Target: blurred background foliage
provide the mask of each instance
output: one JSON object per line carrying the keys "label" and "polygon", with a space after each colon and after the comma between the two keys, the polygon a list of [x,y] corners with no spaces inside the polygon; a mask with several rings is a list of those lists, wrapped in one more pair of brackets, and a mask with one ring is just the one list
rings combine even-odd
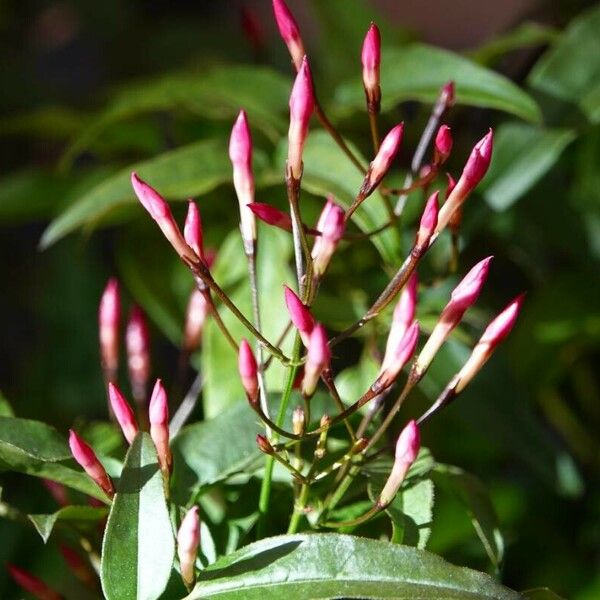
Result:
{"label": "blurred background foliage", "polygon": [[[472,0],[418,2],[318,0],[292,3],[309,49],[321,99],[337,126],[366,158],[371,152],[358,60],[361,41],[371,19],[381,27],[384,47],[382,131],[404,119],[406,136],[394,181],[400,182],[441,83],[455,79],[458,103],[446,119],[453,129],[456,146],[447,168],[457,176],[468,150],[490,125],[496,129],[496,150],[490,172],[465,210],[458,272],[448,274],[449,244],[440,243],[420,274],[424,287],[418,315],[426,328],[431,325],[453,283],[478,259],[493,252],[496,258],[481,301],[433,368],[405,415],[414,414],[446,383],[487,318],[520,290],[528,290],[527,302],[515,332],[460,401],[425,429],[425,442],[440,462],[460,465],[478,476],[489,488],[507,543],[501,580],[517,590],[547,585],[565,597],[588,600],[600,597],[600,361],[600,6],[590,2],[527,0],[490,5]],[[237,210],[226,149],[231,123],[242,105],[248,112],[256,144],[257,199],[284,207],[282,165],[291,77],[288,55],[275,30],[268,1],[65,0],[11,1],[0,1],[0,141],[0,245],[2,252],[0,387],[19,416],[47,421],[63,431],[74,422],[104,420],[106,403],[98,361],[96,319],[97,302],[107,278],[115,273],[123,282],[128,304],[139,302],[151,319],[155,374],[172,382],[190,281],[157,230],[135,202],[127,181],[133,166],[171,200],[199,198],[208,245],[219,249],[215,276],[243,306],[248,304],[243,253],[237,234]],[[382,287],[408,241],[387,232],[371,244],[344,246],[334,261],[315,311],[331,329],[341,328],[353,321]],[[315,123],[306,151],[303,205],[309,222],[316,218],[324,193],[331,191],[346,204],[358,188],[359,176]],[[428,548],[457,563],[485,569],[487,560],[458,501],[439,487]],[[202,355],[193,359],[208,378],[199,415],[214,416],[240,398],[233,359],[213,327],[207,326]],[[64,571],[54,544],[43,546],[33,531],[5,520],[0,521],[0,563],[10,560],[54,582]],[[282,281],[289,277],[289,239],[261,228],[261,287],[270,304],[267,334],[281,331]],[[347,401],[356,397],[374,362],[352,342],[344,347],[334,363]],[[4,498],[27,512],[50,512],[54,506],[38,480],[3,475]],[[357,226],[369,229],[385,218],[375,197],[357,213]],[[423,204],[419,194],[409,197],[405,220],[409,229]],[[364,337],[381,345],[386,335],[385,318]],[[0,597],[20,597],[1,572]],[[272,373],[272,386],[280,385],[280,375]]]}

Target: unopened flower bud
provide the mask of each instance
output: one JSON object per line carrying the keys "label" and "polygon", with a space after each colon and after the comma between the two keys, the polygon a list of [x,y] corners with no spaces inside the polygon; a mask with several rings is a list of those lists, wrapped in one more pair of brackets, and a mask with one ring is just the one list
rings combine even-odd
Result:
{"label": "unopened flower bud", "polygon": [[185,585],[190,589],[195,582],[195,565],[200,538],[200,520],[197,506],[193,506],[186,514],[182,521],[177,534],[177,552],[179,560],[182,579]]}
{"label": "unopened flower bud", "polygon": [[314,109],[314,96],[311,71],[305,56],[298,71],[289,101],[290,115],[290,122],[288,136],[288,167],[292,176],[296,179],[300,179],[302,172],[302,154],[308,131],[310,119]]}
{"label": "unopened flower bud", "polygon": [[402,369],[408,362],[415,351],[419,335],[419,323],[415,321],[406,331],[404,335],[396,345],[390,351],[386,356],[387,360],[386,364],[382,365],[378,376],[371,388],[374,392],[379,393],[391,386],[394,382]]}
{"label": "unopened flower bud", "polygon": [[418,427],[415,421],[411,420],[402,431],[397,441],[395,453],[395,458],[391,473],[379,497],[377,504],[382,508],[387,506],[391,503],[405,478],[408,471],[416,459],[418,455],[420,447],[420,436]]}
{"label": "unopened flower bud", "polygon": [[138,432],[138,427],[133,410],[127,402],[123,395],[116,385],[111,382],[108,385],[108,390],[111,408],[122,430],[124,436],[130,445]]}
{"label": "unopened flower bud", "polygon": [[493,133],[491,128],[488,133],[476,144],[471,153],[460,177],[456,185],[440,210],[436,232],[438,233],[444,229],[455,210],[461,206],[468,196],[481,180],[487,171],[490,165],[493,147]]}
{"label": "unopened flower bud", "polygon": [[302,384],[302,394],[306,397],[312,396],[315,390],[320,376],[324,369],[328,367],[331,357],[327,336],[325,329],[321,324],[316,324],[310,336],[308,345],[307,356]]}
{"label": "unopened flower bud", "polygon": [[315,326],[315,321],[308,307],[304,305],[298,296],[289,287],[284,285],[284,292],[286,305],[292,322],[298,331],[305,346],[308,348],[310,336]]}
{"label": "unopened flower bud", "polygon": [[380,31],[375,23],[371,23],[363,43],[361,56],[362,68],[362,76],[367,102],[367,106],[370,113],[376,114],[379,112],[381,96],[380,81],[381,45]]}
{"label": "unopened flower bud", "polygon": [[102,464],[101,464],[92,448],[72,430],[69,431],[69,446],[74,459],[85,471],[90,478],[98,485],[109,498],[114,497],[114,488],[111,480]]}
{"label": "unopened flower bud", "polygon": [[186,311],[186,316],[184,329],[183,348],[190,353],[194,351],[199,347],[202,333],[206,318],[210,311],[210,307],[206,299],[206,295],[195,287],[189,299]]}
{"label": "unopened flower bud", "polygon": [[304,434],[305,428],[305,412],[301,406],[297,406],[294,410],[292,414],[292,429],[293,433],[300,436]]}
{"label": "unopened flower bud", "polygon": [[367,437],[361,437],[354,443],[350,451],[350,455],[355,455],[359,454],[367,447],[369,440]]}
{"label": "unopened flower bud", "polygon": [[172,456],[169,444],[169,412],[167,395],[161,380],[157,378],[152,394],[149,407],[150,434],[155,446],[161,470],[167,479],[172,470]]}
{"label": "unopened flower bud", "polygon": [[247,206],[254,201],[255,186],[252,165],[252,157],[253,149],[251,133],[245,111],[241,110],[231,132],[229,147],[229,154],[233,167],[233,173],[234,185],[239,204],[240,218],[240,227],[245,248],[249,251],[253,248],[256,237],[256,221],[253,211]]}
{"label": "unopened flower bud", "polygon": [[439,349],[453,330],[460,322],[466,310],[476,302],[487,277],[492,256],[490,256],[476,264],[465,276],[452,292],[449,302],[443,310],[437,323],[416,360],[415,367],[415,372],[419,378],[424,374]]}
{"label": "unopened flower bud", "polygon": [[247,340],[242,339],[239,345],[238,366],[241,381],[249,401],[252,405],[257,405],[259,398],[258,367],[254,354]]}
{"label": "unopened flower bud", "polygon": [[276,22],[281,36],[288,49],[296,70],[300,69],[305,52],[303,43],[297,23],[295,19],[284,0],[273,0],[273,9]]}
{"label": "unopened flower bud", "polygon": [[118,368],[119,346],[120,304],[119,286],[118,282],[115,278],[111,278],[107,284],[100,300],[98,316],[99,320],[99,340],[101,360],[102,367],[105,374],[106,380],[111,380],[116,378]]}
{"label": "unopened flower bud", "polygon": [[253,202],[253,203],[248,204],[248,208],[262,221],[270,225],[277,227],[286,231],[292,231],[292,222],[289,214],[283,212],[269,204]]}
{"label": "unopened flower bud", "polygon": [[7,568],[13,580],[24,590],[33,596],[38,600],[62,600],[63,597],[57,592],[48,586],[45,582],[31,574],[25,570],[11,564],[7,564]]}
{"label": "unopened flower bud", "polygon": [[426,204],[421,218],[416,238],[415,246],[422,248],[426,248],[428,245],[437,226],[439,211],[439,192],[436,191],[431,195]]}
{"label": "unopened flower bud", "polygon": [[325,206],[322,211],[317,224],[317,228],[322,234],[316,237],[312,250],[313,268],[315,277],[319,278],[324,274],[335,251],[339,242],[343,235],[345,227],[344,210],[329,197]]}
{"label": "unopened flower bud", "polygon": [[200,212],[196,203],[189,199],[188,204],[188,210],[184,226],[184,238],[187,243],[194,251],[198,257],[204,260],[203,233]]}
{"label": "unopened flower bud", "polygon": [[436,135],[434,149],[434,162],[438,165],[444,164],[451,152],[453,144],[453,139],[450,127],[446,125],[441,125]]}
{"label": "unopened flower bud", "polygon": [[59,550],[68,566],[77,578],[90,587],[96,587],[97,583],[97,578],[95,573],[87,562],[82,558],[80,554],[64,544],[59,544]]}
{"label": "unopened flower bud", "polygon": [[328,414],[324,414],[321,418],[319,427],[325,430],[329,428],[331,424],[332,419],[331,418]]}
{"label": "unopened flower bud", "polygon": [[255,51],[261,50],[265,45],[265,35],[262,23],[260,17],[254,9],[247,5],[243,5],[241,8],[241,26],[246,38]]}
{"label": "unopened flower bud", "polygon": [[43,484],[49,492],[58,505],[62,507],[69,505],[69,499],[67,489],[63,484],[47,479],[42,479]]}
{"label": "unopened flower bud", "polygon": [[273,447],[267,438],[262,434],[257,434],[256,441],[260,451],[267,455],[271,455],[275,453],[275,451]]}
{"label": "unopened flower bud", "polygon": [[441,88],[441,96],[446,108],[453,106],[455,102],[455,86],[454,81],[449,81]]}
{"label": "unopened flower bud", "polygon": [[151,369],[149,332],[146,318],[142,310],[136,305],[132,308],[126,330],[126,344],[128,360],[128,367],[129,375],[133,396],[138,405],[145,405],[147,397],[147,390]]}

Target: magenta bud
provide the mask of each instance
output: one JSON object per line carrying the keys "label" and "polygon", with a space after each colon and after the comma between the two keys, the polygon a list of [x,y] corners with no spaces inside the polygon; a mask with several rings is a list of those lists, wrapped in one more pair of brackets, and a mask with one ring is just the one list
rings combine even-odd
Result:
{"label": "magenta bud", "polygon": [[117,420],[128,443],[131,444],[138,432],[138,427],[136,421],[135,416],[133,411],[116,385],[111,382],[108,385],[109,398],[112,410]]}
{"label": "magenta bud", "polygon": [[402,337],[386,354],[386,362],[382,364],[378,377],[371,388],[378,393],[388,388],[394,383],[400,372],[410,359],[416,348],[419,336],[419,324],[415,320]]}
{"label": "magenta bud", "polygon": [[195,578],[195,563],[200,540],[200,520],[197,506],[193,506],[186,514],[182,521],[177,534],[177,551],[180,564],[180,569],[183,582],[189,588],[194,584]]}
{"label": "magenta bud", "polygon": [[450,155],[453,144],[453,139],[450,128],[446,125],[441,125],[436,135],[435,142],[435,155],[434,159],[437,165],[444,163]]}
{"label": "magenta bud", "polygon": [[184,226],[184,238],[188,245],[193,249],[197,256],[204,260],[203,237],[202,225],[200,212],[196,203],[189,199],[188,204],[188,210]]}
{"label": "magenta bud", "polygon": [[119,331],[121,307],[120,303],[119,284],[115,278],[110,278],[107,284],[100,300],[98,316],[99,322],[99,339],[101,363],[107,380],[115,379],[118,368],[119,348]]}
{"label": "magenta bud", "polygon": [[134,399],[140,405],[145,404],[147,397],[147,390],[150,374],[150,343],[149,332],[146,318],[142,310],[135,304],[131,311],[126,330],[126,344],[128,359],[128,363],[129,377]]}
{"label": "magenta bud", "polygon": [[241,7],[241,21],[242,29],[247,39],[254,50],[259,50],[265,46],[265,35],[262,23],[259,15],[251,8],[247,4]]}
{"label": "magenta bud", "polygon": [[63,507],[69,505],[69,499],[67,489],[63,484],[50,480],[46,479],[42,479],[42,482],[53,498],[59,505]]}
{"label": "magenta bud", "polygon": [[305,306],[295,292],[284,284],[284,292],[286,305],[292,322],[298,331],[305,346],[308,347],[311,334],[315,325],[315,321],[308,307]]}
{"label": "magenta bud", "polygon": [[322,234],[316,237],[312,251],[314,275],[319,278],[324,274],[335,251],[339,242],[343,236],[345,227],[344,211],[339,205],[334,202],[330,195],[317,223],[317,228]]}
{"label": "magenta bud", "polygon": [[429,243],[437,225],[439,210],[439,192],[435,191],[429,198],[425,206],[420,222],[415,244],[417,247],[426,248]]}
{"label": "magenta bud", "polygon": [[266,203],[259,203],[256,202],[248,204],[248,207],[260,220],[270,225],[277,227],[286,231],[292,231],[292,222],[290,216],[286,213]]}
{"label": "magenta bud", "polygon": [[195,288],[192,292],[187,306],[183,340],[183,348],[188,352],[193,352],[199,347],[203,329],[206,319],[210,311],[210,307],[203,292]]}
{"label": "magenta bud", "polygon": [[51,588],[44,582],[27,571],[7,562],[7,570],[14,581],[25,591],[38,600],[62,600],[62,596],[57,592]]}
{"label": "magenta bud", "polygon": [[101,464],[92,448],[71,429],[69,432],[69,445],[74,459],[84,470],[87,474],[104,492],[110,498],[114,497],[114,488],[111,480],[102,464]]}
{"label": "magenta bud", "polygon": [[297,70],[301,69],[302,60],[305,54],[304,46],[300,34],[299,28],[295,19],[284,0],[273,0],[273,9],[276,22],[281,36],[288,49],[294,64]]}
{"label": "magenta bud", "polygon": [[273,447],[267,438],[262,434],[256,434],[256,441],[260,451],[268,455],[272,455],[275,451]]}
{"label": "magenta bud", "polygon": [[331,357],[326,330],[321,324],[316,324],[310,336],[308,345],[307,356],[301,389],[304,396],[309,397],[313,395],[322,372],[328,367]]}
{"label": "magenta bud", "polygon": [[302,172],[302,154],[308,131],[310,119],[314,109],[314,96],[312,82],[312,77],[307,59],[304,57],[296,77],[289,101],[290,113],[290,122],[288,136],[288,167],[294,179],[300,179]]}
{"label": "magenta bud", "polygon": [[371,23],[363,43],[361,57],[363,83],[367,100],[369,111],[375,113],[379,112],[379,108],[381,96],[380,83],[381,43],[380,31],[375,23]]}
{"label": "magenta bud", "polygon": [[157,378],[152,394],[149,406],[150,435],[155,445],[161,470],[166,478],[169,476],[172,470],[172,456],[169,445],[169,412],[167,395],[161,380]]}
{"label": "magenta bud", "polygon": [[238,363],[239,372],[243,387],[251,404],[257,404],[259,398],[258,369],[256,360],[253,352],[247,340],[242,339],[239,346]]}
{"label": "magenta bud", "polygon": [[455,102],[455,85],[454,81],[448,81],[442,88],[441,92],[442,100],[447,108],[453,106]]}
{"label": "magenta bud", "polygon": [[363,184],[363,189],[365,196],[371,193],[384,177],[388,171],[399,150],[403,137],[403,132],[404,124],[400,123],[390,130],[382,142],[378,152],[371,164],[364,183]]}

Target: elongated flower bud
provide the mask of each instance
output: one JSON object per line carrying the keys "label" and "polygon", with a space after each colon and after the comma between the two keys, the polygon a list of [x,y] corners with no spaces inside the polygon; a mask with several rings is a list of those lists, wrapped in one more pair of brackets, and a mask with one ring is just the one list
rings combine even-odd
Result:
{"label": "elongated flower bud", "polygon": [[313,259],[314,276],[318,278],[322,276],[325,272],[341,238],[343,236],[345,227],[344,210],[329,197],[325,206],[322,211],[317,224],[317,229],[321,232],[321,236],[316,237],[311,254]]}
{"label": "elongated flower bud", "polygon": [[455,86],[454,81],[448,81],[442,88],[441,93],[442,99],[447,109],[455,104]]}
{"label": "elongated flower bud", "polygon": [[43,484],[49,492],[58,505],[62,507],[69,505],[69,499],[67,489],[63,484],[47,479],[42,479]]}
{"label": "elongated flower bud", "polygon": [[456,287],[451,294],[450,300],[442,312],[438,321],[418,357],[415,364],[415,372],[419,378],[424,374],[439,349],[453,330],[460,322],[466,310],[476,302],[487,277],[492,256],[490,256],[476,264],[467,274]]}
{"label": "elongated flower bud", "polygon": [[420,447],[420,436],[418,427],[415,421],[411,420],[402,431],[397,441],[395,452],[395,459],[391,473],[379,497],[377,504],[382,508],[390,504],[394,498],[406,476],[411,466],[417,458]]}
{"label": "elongated flower bud", "polygon": [[74,459],[85,471],[90,478],[100,487],[109,498],[114,497],[114,488],[111,480],[102,464],[101,464],[92,448],[85,442],[72,430],[69,431],[69,445]]}
{"label": "elongated flower bud", "polygon": [[379,374],[371,389],[378,393],[384,390],[392,385],[400,372],[410,359],[414,352],[418,343],[419,331],[419,323],[415,321],[406,331],[404,335],[396,345],[390,351],[387,355],[387,363],[381,367]]}
{"label": "elongated flower bud", "polygon": [[253,147],[250,129],[245,111],[241,110],[231,132],[229,147],[229,154],[233,167],[233,173],[234,185],[239,204],[240,216],[240,227],[245,249],[252,252],[256,236],[256,223],[254,213],[247,205],[254,202],[255,185],[252,167],[252,159]]}
{"label": "elongated flower bud", "polygon": [[160,466],[165,478],[168,478],[172,470],[172,456],[169,444],[169,412],[167,395],[161,380],[157,378],[152,394],[149,406],[150,435],[155,445]]}
{"label": "elongated flower bud", "polygon": [[82,558],[80,554],[71,548],[61,543],[58,548],[68,566],[75,576],[88,586],[95,588],[97,584],[97,579],[95,574],[90,565]]}
{"label": "elongated flower bud", "polygon": [[295,19],[284,0],[273,0],[273,9],[276,22],[281,36],[288,49],[296,70],[301,69],[302,60],[305,54],[304,45],[300,35],[299,28]]}
{"label": "elongated flower bud", "polygon": [[250,403],[254,405],[258,404],[259,396],[258,369],[256,360],[253,352],[247,340],[242,339],[239,346],[238,363],[238,367],[241,381]]}
{"label": "elongated flower bud", "polygon": [[468,196],[481,180],[487,171],[490,165],[493,147],[493,133],[491,128],[488,133],[476,144],[471,153],[460,177],[456,185],[440,210],[436,232],[438,233],[444,229],[448,223],[454,211],[461,206]]}
{"label": "elongated flower bud", "polygon": [[299,435],[303,435],[305,430],[305,414],[304,410],[301,406],[297,406],[293,411],[292,416],[292,429],[294,434]]}
{"label": "elongated flower bud", "polygon": [[98,316],[99,320],[99,343],[100,347],[101,363],[105,376],[106,380],[111,380],[116,378],[118,368],[119,348],[119,331],[121,307],[120,302],[119,286],[118,282],[115,278],[111,278],[107,284],[100,300]]}
{"label": "elongated flower bud", "polygon": [[123,395],[116,385],[111,382],[108,386],[109,397],[111,406],[114,414],[128,443],[131,444],[138,432],[138,427],[133,410],[127,402]]}
{"label": "elongated flower bud", "polygon": [[288,167],[294,179],[300,179],[302,172],[302,154],[308,131],[310,119],[314,109],[314,97],[311,72],[305,56],[298,71],[289,101],[290,115],[290,122],[288,136]]}
{"label": "elongated flower bud", "polygon": [[63,600],[63,597],[44,582],[27,571],[11,564],[7,564],[7,568],[13,580],[24,590],[33,596],[38,600]]}
{"label": "elongated flower bud", "polygon": [[446,125],[441,125],[436,135],[434,149],[434,162],[438,165],[444,164],[451,152],[453,144],[453,139],[450,127]]}
{"label": "elongated flower bud", "polygon": [[431,195],[426,204],[421,218],[415,244],[418,248],[425,248],[427,247],[436,228],[439,212],[439,192],[436,191]]}
{"label": "elongated flower bud", "polygon": [[260,17],[254,9],[247,5],[243,5],[241,8],[241,26],[246,38],[254,50],[258,51],[265,47],[265,35],[262,22]]}
{"label": "elongated flower bud", "polygon": [[150,342],[148,326],[144,312],[136,305],[132,308],[126,330],[126,345],[127,349],[129,377],[131,385],[133,396],[138,405],[145,405],[147,398],[147,390],[149,381],[151,365],[150,354]]}
{"label": "elongated flower bud", "polygon": [[251,211],[262,221],[270,225],[277,227],[286,231],[292,231],[292,224],[291,217],[286,213],[266,203],[260,203],[254,202],[247,205]]}
{"label": "elongated flower bud", "polygon": [[272,445],[267,438],[267,437],[262,434],[257,434],[256,439],[257,445],[260,451],[268,455],[274,455],[275,451]]}
{"label": "elongated flower bud", "polygon": [[210,307],[207,301],[204,293],[196,288],[191,292],[186,311],[186,317],[184,329],[183,348],[189,353],[193,352],[199,347],[203,329],[207,316],[210,311]]}
{"label": "elongated flower bud", "polygon": [[157,223],[165,236],[182,259],[186,262],[194,262],[198,260],[196,254],[186,242],[175,220],[168,204],[156,190],[139,178],[134,171],[131,176],[131,182],[134,190],[139,200],[152,217]]}
{"label": "elongated flower bud", "polygon": [[195,565],[200,538],[200,520],[197,506],[193,506],[186,514],[180,525],[177,536],[177,551],[180,564],[180,569],[183,582],[190,589],[195,582]]}
{"label": "elongated flower bud", "polygon": [[286,305],[292,322],[298,331],[305,346],[308,347],[311,334],[315,325],[315,321],[308,307],[305,306],[297,295],[289,287],[284,285],[284,292]]}
{"label": "elongated flower bud", "polygon": [[380,109],[381,92],[380,85],[381,42],[380,31],[375,23],[371,23],[363,43],[361,56],[363,85],[365,90],[368,110],[370,113],[377,114]]}
{"label": "elongated flower bud", "polygon": [[191,247],[198,257],[204,260],[203,233],[200,212],[196,203],[189,199],[188,204],[188,210],[184,226],[184,238],[187,244]]}
{"label": "elongated flower bud", "polygon": [[321,324],[316,324],[310,336],[309,341],[303,380],[301,385],[302,393],[306,398],[312,396],[315,390],[320,376],[324,369],[328,367],[331,357],[327,336],[325,329]]}

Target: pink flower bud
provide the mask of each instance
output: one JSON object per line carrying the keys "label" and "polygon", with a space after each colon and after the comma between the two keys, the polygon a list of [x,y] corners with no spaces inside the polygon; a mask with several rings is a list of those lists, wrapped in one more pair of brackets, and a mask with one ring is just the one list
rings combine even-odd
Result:
{"label": "pink flower bud", "polygon": [[138,428],[133,411],[116,385],[110,382],[108,388],[110,403],[114,414],[120,426],[125,437],[129,444],[133,443],[134,438],[138,432]]}
{"label": "pink flower bud", "polygon": [[184,227],[184,238],[187,244],[191,247],[198,257],[204,260],[203,237],[202,225],[200,212],[195,202],[188,200],[188,210]]}
{"label": "pink flower bud", "polygon": [[392,385],[398,376],[400,372],[410,359],[414,352],[418,343],[419,331],[419,324],[415,321],[406,331],[404,335],[388,353],[386,351],[387,364],[382,364],[379,374],[371,389],[379,393]]}
{"label": "pink flower bud", "polygon": [[131,180],[133,188],[139,200],[152,217],[157,223],[165,236],[182,259],[187,262],[195,262],[198,258],[195,253],[186,242],[175,221],[170,208],[168,204],[156,190],[139,178],[134,171],[131,176]]}
{"label": "pink flower bud", "polygon": [[445,196],[445,200],[447,200],[456,186],[456,181],[450,173],[446,173],[446,175],[448,183],[446,189]]}
{"label": "pink flower bud", "polygon": [[420,448],[420,436],[417,424],[414,420],[411,420],[402,431],[397,441],[395,453],[395,459],[392,471],[378,499],[378,506],[383,507],[389,505],[397,493],[411,466],[417,458]]}
{"label": "pink flower bud", "polygon": [[435,355],[452,331],[460,322],[466,310],[476,302],[487,277],[490,263],[493,257],[490,256],[476,264],[465,276],[452,292],[449,302],[443,310],[437,323],[417,359],[416,364],[417,373],[422,376],[429,366]]}
{"label": "pink flower bud", "polygon": [[242,339],[239,346],[238,363],[239,374],[245,391],[250,402],[255,405],[258,401],[259,393],[259,387],[257,374],[258,370],[257,363],[253,352],[247,340]]}
{"label": "pink flower bud", "polygon": [[455,86],[454,81],[448,81],[442,88],[441,92],[442,100],[446,107],[450,107],[454,105],[455,101]]}
{"label": "pink flower bud", "polygon": [[490,165],[493,147],[493,133],[491,128],[488,133],[476,144],[471,153],[460,177],[456,185],[445,202],[440,211],[436,231],[437,234],[445,228],[455,210],[461,206],[468,196],[481,180],[487,171]]}
{"label": "pink flower bud", "polygon": [[114,495],[114,488],[111,480],[102,464],[101,464],[92,448],[85,442],[72,430],[69,431],[69,445],[74,459],[85,471],[88,475],[104,492],[111,499]]}
{"label": "pink flower bud", "polygon": [[210,307],[204,294],[196,288],[192,292],[187,306],[183,342],[183,347],[186,351],[191,353],[199,347],[203,328],[207,317],[210,311]]}
{"label": "pink flower bud", "polygon": [[415,246],[422,248],[426,248],[429,243],[434,232],[438,221],[439,207],[439,192],[436,191],[431,195],[426,204],[422,215],[416,239]]}
{"label": "pink flower bud", "polygon": [[296,77],[289,101],[290,113],[290,122],[288,136],[288,166],[294,178],[300,179],[302,172],[302,154],[308,131],[310,119],[314,109],[314,97],[311,72],[305,56]]}
{"label": "pink flower bud", "polygon": [[129,375],[133,396],[136,402],[140,405],[146,404],[147,396],[147,390],[150,374],[150,343],[148,325],[143,311],[135,304],[131,311],[126,330],[126,343],[128,358],[128,365]]}
{"label": "pink flower bud", "polygon": [[382,142],[378,152],[371,164],[364,183],[363,184],[363,189],[365,197],[373,191],[387,173],[399,150],[403,137],[403,132],[404,124],[400,123],[390,130]]}
{"label": "pink flower bud", "polygon": [[305,306],[300,299],[289,287],[284,285],[284,292],[286,305],[292,322],[298,331],[305,346],[309,345],[310,336],[315,326],[315,321],[308,307]]}
{"label": "pink flower bud", "polygon": [[304,375],[301,386],[302,392],[304,396],[309,397],[314,393],[320,376],[324,369],[328,367],[331,357],[326,330],[321,324],[316,324],[310,336],[307,353]]}
{"label": "pink flower bud", "polygon": [[317,224],[317,229],[321,232],[321,236],[316,237],[312,251],[314,275],[318,277],[322,276],[325,272],[341,238],[343,237],[345,226],[344,211],[339,205],[334,202],[330,195],[325,206],[322,211]]}
{"label": "pink flower bud", "polygon": [[108,380],[115,379],[118,367],[119,345],[120,303],[119,286],[118,282],[115,278],[111,278],[108,282],[101,298],[99,306],[99,341],[102,367]]}
{"label": "pink flower bud", "polygon": [[512,301],[488,326],[473,350],[470,356],[465,364],[456,376],[457,383],[454,390],[456,394],[460,393],[468,384],[484,365],[492,354],[497,346],[505,339],[512,329],[517,318],[524,300],[525,294],[521,294]]}
{"label": "pink flower bud", "polygon": [[155,445],[161,470],[167,478],[172,470],[172,456],[169,445],[169,412],[167,395],[161,380],[157,378],[152,394],[149,406],[150,435]]}
{"label": "pink flower bud", "polygon": [[286,213],[266,203],[259,203],[255,202],[248,204],[248,207],[260,220],[270,225],[277,227],[286,231],[292,231],[292,222],[290,216]]}
{"label": "pink flower bud", "polygon": [[284,0],[273,0],[273,11],[280,34],[289,51],[293,62],[297,70],[301,69],[302,60],[305,54],[303,42],[301,38],[299,29],[296,21]]}
{"label": "pink flower bud", "polygon": [[38,600],[62,600],[62,596],[51,588],[44,582],[23,569],[9,563],[8,562],[7,568],[13,580],[24,590],[33,596]]}
{"label": "pink flower bud", "polygon": [[245,111],[241,110],[231,132],[229,148],[229,154],[233,167],[233,173],[234,185],[239,204],[241,232],[245,245],[251,248],[256,238],[256,224],[254,214],[247,206],[254,201],[255,184],[252,168],[252,140],[247,118]]}
{"label": "pink flower bud", "polygon": [[453,139],[450,128],[446,125],[441,125],[436,135],[435,142],[435,155],[434,159],[437,165],[444,163],[450,155],[453,144]]}
{"label": "pink flower bud", "polygon": [[241,19],[242,29],[246,37],[253,49],[257,51],[261,49],[265,46],[265,36],[263,26],[259,15],[248,5],[241,6]]}
{"label": "pink flower bud", "polygon": [[43,484],[56,502],[58,504],[62,507],[69,505],[69,500],[67,491],[66,487],[62,484],[51,480],[46,479],[42,479]]}
{"label": "pink flower bud", "polygon": [[195,563],[197,556],[198,547],[200,542],[200,520],[197,506],[193,506],[186,514],[180,525],[177,536],[177,551],[180,564],[180,568],[182,579],[185,584],[188,588],[192,586],[195,580]]}
{"label": "pink flower bud", "polygon": [[273,455],[275,451],[273,447],[269,441],[265,436],[261,434],[256,434],[256,440],[259,450],[265,454],[269,455]]}
{"label": "pink flower bud", "polygon": [[361,57],[363,83],[367,100],[367,104],[370,112],[379,112],[379,107],[381,96],[380,83],[381,43],[380,32],[375,22],[371,24],[363,42]]}

